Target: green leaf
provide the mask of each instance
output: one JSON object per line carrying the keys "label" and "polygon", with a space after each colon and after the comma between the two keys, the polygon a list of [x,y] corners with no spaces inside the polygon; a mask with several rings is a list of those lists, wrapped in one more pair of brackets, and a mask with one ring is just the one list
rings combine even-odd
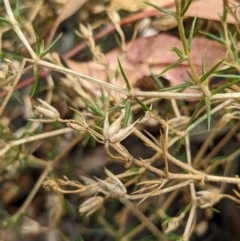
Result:
{"label": "green leaf", "polygon": [[35,65],[33,69],[34,79],[33,87],[31,92],[31,96],[33,96],[37,89],[38,83],[38,67]]}
{"label": "green leaf", "polygon": [[39,57],[43,57],[44,56],[51,51],[51,50],[61,37],[62,36],[62,32],[50,45],[50,46],[41,53],[40,53]]}
{"label": "green leaf", "polygon": [[206,73],[200,78],[201,83],[207,79],[218,67],[222,64],[224,60],[221,61],[216,64]]}
{"label": "green leaf", "polygon": [[15,10],[14,8],[13,14],[15,18],[16,19],[17,19],[19,15],[19,11],[20,7],[19,0],[16,2]]}
{"label": "green leaf", "polygon": [[236,70],[235,67],[231,66],[224,66],[224,68],[219,69],[214,72],[216,73],[212,75],[214,76],[216,74],[220,74],[231,73],[235,71]]}
{"label": "green leaf", "polygon": [[123,127],[126,127],[129,121],[130,116],[131,112],[131,101],[127,101],[127,103],[125,109],[125,114],[123,122]]}
{"label": "green leaf", "polygon": [[169,70],[175,67],[186,60],[185,58],[182,58],[178,60],[173,63],[165,68],[161,73],[157,75],[159,77],[160,76]]}
{"label": "green leaf", "polygon": [[240,75],[233,75],[221,74],[223,75],[219,74],[212,74],[213,77],[223,78],[230,79],[239,79],[240,77]]}
{"label": "green leaf", "polygon": [[[180,6],[178,0],[174,0],[176,9],[176,16],[179,16],[180,10]],[[185,2],[185,0],[182,1]]]}
{"label": "green leaf", "polygon": [[205,32],[201,31],[198,32],[206,36],[211,38],[212,39],[213,39],[220,43],[225,45],[225,40],[222,38],[220,38],[210,33]]}
{"label": "green leaf", "polygon": [[122,75],[126,84],[128,92],[129,91],[130,92],[131,91],[131,87],[127,78],[121,64],[118,58],[118,64]]}
{"label": "green leaf", "polygon": [[221,17],[220,18],[221,22],[224,22],[222,23],[226,22],[227,16],[227,9],[225,4],[223,0],[223,13]]}
{"label": "green leaf", "polygon": [[101,117],[104,117],[105,114],[99,106],[98,108],[98,106],[93,98],[92,98],[94,102],[96,105],[97,106],[94,106],[90,104],[84,99],[82,97],[82,100],[87,107],[89,107],[94,114]]}
{"label": "green leaf", "polygon": [[168,238],[171,240],[181,241],[185,240],[183,238],[183,236],[175,235],[177,234],[170,233],[169,235],[168,233]]}
{"label": "green leaf", "polygon": [[152,112],[152,110],[148,107],[141,101],[136,97],[133,99],[146,111]]}
{"label": "green leaf", "polygon": [[90,146],[95,146],[95,140],[96,139],[92,138],[93,137],[89,134],[88,133],[82,143],[84,147],[85,146],[87,146],[87,145],[90,141]]}
{"label": "green leaf", "polygon": [[205,105],[204,100],[201,100],[198,104],[188,123],[185,129],[185,131],[187,131],[189,126],[192,124],[196,116],[201,108]]}
{"label": "green leaf", "polygon": [[156,83],[160,88],[164,88],[164,86],[160,78],[156,78],[158,77],[156,76],[152,73],[151,68],[150,70],[151,76]]}
{"label": "green leaf", "polygon": [[174,16],[174,18],[176,14],[174,14],[176,13],[172,11],[158,6],[154,4],[147,2],[144,1],[144,3],[145,3],[162,12],[168,15]]}
{"label": "green leaf", "polygon": [[220,213],[221,212],[217,209],[212,207],[209,207],[209,209],[216,213]]}
{"label": "green leaf", "polygon": [[206,72],[206,68],[205,70],[206,64],[206,49],[205,49],[202,60],[202,77]]}
{"label": "green leaf", "polygon": [[105,105],[109,106],[109,96],[104,94],[103,88],[101,86],[101,100],[104,106],[107,106]]}
{"label": "green leaf", "polygon": [[85,146],[86,146],[90,140],[91,139],[91,135],[89,134],[87,134],[82,143],[84,147]]}
{"label": "green leaf", "polygon": [[207,123],[208,131],[210,131],[211,127],[211,112],[210,114],[211,108],[211,104],[210,97],[207,97],[206,95],[205,100],[206,107],[207,113]]}
{"label": "green leaf", "polygon": [[[83,141],[83,145],[86,146],[89,142],[91,146],[95,146],[96,142],[94,138],[88,133]],[[103,121],[102,117],[101,119],[97,120],[95,124],[95,126],[102,126]],[[94,127],[92,129],[97,132],[99,132],[99,129]]]}
{"label": "green leaf", "polygon": [[232,85],[236,84],[240,82],[240,76],[239,78],[234,80],[231,82],[225,83],[227,84],[222,85],[211,91],[211,94],[214,95],[218,93],[223,91],[225,89],[231,86]]}
{"label": "green leaf", "polygon": [[39,38],[36,34],[36,52],[38,56],[40,55],[42,47],[41,49],[41,47],[40,40],[39,42]]}
{"label": "green leaf", "polygon": [[172,51],[173,51],[182,59],[184,55],[182,51],[178,48],[174,46],[173,46],[171,50]]}
{"label": "green leaf", "polygon": [[187,73],[189,77],[192,81],[193,84],[195,81],[191,73],[187,70]]}
{"label": "green leaf", "polygon": [[4,18],[0,17],[0,22],[1,22],[11,25],[11,22],[8,20]]}
{"label": "green leaf", "polygon": [[122,45],[122,44],[118,34],[114,34],[114,38],[116,42],[117,46],[119,46],[121,49]]}
{"label": "green leaf", "polygon": [[117,111],[122,109],[125,108],[127,101],[125,100],[123,101],[119,104],[110,108],[109,111]]}
{"label": "green leaf", "polygon": [[188,42],[188,46],[189,52],[191,50],[191,46],[194,32],[195,28],[196,20],[197,20],[197,16],[195,16],[192,23],[189,35]]}
{"label": "green leaf", "polygon": [[105,116],[105,113],[102,109],[98,104],[95,98],[91,97],[93,98],[91,98],[95,104],[96,108],[97,109],[100,116],[103,117]]}
{"label": "green leaf", "polygon": [[236,44],[236,38],[229,32],[230,39],[231,41],[232,47],[234,58],[234,62],[237,63],[238,63],[238,52]]}
{"label": "green leaf", "polygon": [[181,16],[183,17],[186,12],[187,11],[189,7],[192,2],[192,0],[189,0],[185,6],[184,9],[181,9]]}
{"label": "green leaf", "polygon": [[186,0],[182,0],[181,3],[180,7],[181,5],[181,10],[184,9],[184,8],[186,4]]}
{"label": "green leaf", "polygon": [[158,92],[162,92],[176,90],[182,90],[193,85],[191,84],[193,83],[187,82],[186,83],[175,86],[169,87],[162,89],[156,91]]}

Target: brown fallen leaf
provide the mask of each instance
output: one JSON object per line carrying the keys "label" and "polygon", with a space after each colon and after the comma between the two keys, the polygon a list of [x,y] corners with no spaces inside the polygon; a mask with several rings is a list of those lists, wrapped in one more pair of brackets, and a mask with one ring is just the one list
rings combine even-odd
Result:
{"label": "brown fallen leaf", "polygon": [[59,25],[65,20],[71,16],[81,8],[81,6],[88,0],[68,0],[64,6],[61,12],[57,18],[54,22],[53,24],[47,40],[46,43],[47,46],[49,46],[52,41],[52,40]]}
{"label": "brown fallen leaf", "polygon": [[[151,76],[151,73],[156,75],[179,58],[171,49],[174,46],[182,50],[181,41],[175,37],[165,34],[162,34],[147,38],[139,38],[134,41],[129,48],[125,57],[121,62],[122,66],[131,86],[137,86],[137,82],[141,79],[145,77]],[[218,62],[226,57],[226,50],[224,46],[217,42],[204,38],[195,37],[192,42],[192,48],[191,55],[194,63],[200,75],[203,54],[206,49],[206,70],[208,70]],[[107,80],[106,71],[104,67],[92,61],[86,62],[76,62],[72,60],[65,60],[68,67],[83,74],[105,81]],[[163,74],[163,77],[169,81],[171,87],[183,83],[183,79],[188,79],[187,70],[190,71],[186,61],[170,70]],[[116,71],[120,72],[118,66],[117,58],[122,59],[122,53],[120,48],[117,48],[105,55],[109,62],[112,79],[114,81],[114,75]],[[99,87],[81,79],[80,81],[82,86],[94,95],[100,96],[101,94]],[[115,83],[115,84],[121,87],[125,88],[125,82],[120,74]]]}
{"label": "brown fallen leaf", "polygon": [[111,7],[123,9],[127,11],[131,11],[133,12],[148,8],[150,8],[150,5],[146,4],[148,2],[155,5],[160,6],[162,7],[174,2],[173,0],[160,0],[162,1],[156,0],[146,0],[145,2],[142,0],[130,0],[126,1],[122,0],[111,0]]}
{"label": "brown fallen leaf", "polygon": [[[223,1],[221,0],[196,0],[198,1],[193,1],[193,2],[190,6],[185,16],[193,17],[198,16],[196,17],[206,19],[220,21],[220,16],[222,15],[223,11]],[[234,24],[235,22],[234,18],[229,13],[227,16],[227,22],[230,23]],[[228,3],[230,6],[237,5],[236,1],[232,0],[228,0]],[[236,8],[237,12],[240,13],[240,7]]]}

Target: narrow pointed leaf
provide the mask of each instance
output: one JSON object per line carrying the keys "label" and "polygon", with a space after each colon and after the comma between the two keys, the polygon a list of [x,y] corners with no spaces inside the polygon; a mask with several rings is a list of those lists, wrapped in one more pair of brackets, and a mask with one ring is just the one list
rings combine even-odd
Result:
{"label": "narrow pointed leaf", "polygon": [[105,114],[104,111],[102,109],[98,104],[95,98],[91,97],[93,98],[91,98],[95,105],[95,107],[98,111],[98,112],[102,118],[103,116],[104,118]]}
{"label": "narrow pointed leaf", "polygon": [[169,70],[175,67],[181,63],[185,61],[185,58],[181,59],[180,59],[176,61],[170,65],[165,68],[161,73],[157,75],[159,77],[160,76]]}
{"label": "narrow pointed leaf", "polygon": [[103,117],[104,115],[103,111],[98,109],[98,108],[90,104],[85,100],[82,98],[82,100],[86,106],[90,108],[91,110],[95,115]]}
{"label": "narrow pointed leaf", "polygon": [[119,46],[121,49],[122,45],[121,40],[120,41],[119,35],[115,34],[114,33],[114,38],[116,42],[117,46]]}
{"label": "narrow pointed leaf", "polygon": [[187,73],[188,75],[192,81],[192,83],[195,83],[194,79],[191,73],[187,70]]}
{"label": "narrow pointed leaf", "polygon": [[7,24],[11,24],[10,21],[4,18],[0,17],[0,22],[6,23]]}
{"label": "narrow pointed leaf", "polygon": [[195,28],[196,20],[197,20],[197,16],[195,16],[192,23],[189,35],[188,42],[188,46],[189,52],[191,50],[191,46],[194,32]]}
{"label": "narrow pointed leaf", "polygon": [[41,46],[40,45],[39,38],[36,34],[36,52],[38,56],[40,55],[41,51]]}
{"label": "narrow pointed leaf", "polygon": [[[176,16],[179,16],[180,10],[180,6],[178,0],[174,0],[176,9]],[[185,1],[186,0],[182,1],[185,2]],[[185,4],[184,3],[184,5],[185,5]]]}
{"label": "narrow pointed leaf", "polygon": [[185,129],[185,131],[187,131],[189,126],[192,124],[195,118],[199,111],[204,105],[204,103],[205,105],[204,100],[201,100],[198,104],[196,108],[189,121]]}
{"label": "narrow pointed leaf", "polygon": [[240,82],[240,78],[236,79],[231,82],[227,82],[229,83],[222,85],[215,89],[211,91],[211,94],[214,95],[220,92],[221,92],[227,88],[231,86]]}
{"label": "narrow pointed leaf", "polygon": [[95,140],[96,139],[92,138],[93,137],[89,134],[88,133],[82,143],[84,147],[85,145],[86,147],[89,142],[90,142],[91,147],[92,146],[95,146]]}
{"label": "narrow pointed leaf", "polygon": [[16,2],[16,4],[15,8],[13,12],[15,19],[18,19],[20,6],[19,0]]}
{"label": "narrow pointed leaf", "polygon": [[162,92],[175,90],[179,90],[179,91],[191,86],[192,86],[192,83],[188,82],[186,83],[175,86],[169,87],[162,89],[156,91],[158,92]]}
{"label": "narrow pointed leaf", "polygon": [[212,75],[214,76],[216,74],[222,75],[220,74],[224,75],[226,73],[231,73],[235,71],[236,70],[235,67],[231,66],[223,66],[225,67],[215,71],[215,74]]}
{"label": "narrow pointed leaf", "polygon": [[154,4],[147,2],[143,2],[145,3],[160,11],[161,12],[166,13],[164,14],[170,15],[175,17],[175,12],[172,11],[158,6]]}
{"label": "narrow pointed leaf", "polygon": [[125,100],[123,101],[119,104],[110,108],[109,111],[117,111],[122,109],[126,106],[126,102],[128,101]]}
{"label": "narrow pointed leaf", "polygon": [[224,0],[222,6],[223,4],[223,13],[221,17],[220,15],[221,22],[224,22],[222,23],[226,22],[228,12],[227,11],[226,4],[225,6]]}
{"label": "narrow pointed leaf", "polygon": [[182,59],[184,55],[183,56],[183,52],[178,48],[174,46],[173,46],[171,50],[173,51]]}
{"label": "narrow pointed leaf", "polygon": [[205,66],[206,68],[206,49],[205,49],[202,60],[202,76],[205,75],[206,71]]}
{"label": "narrow pointed leaf", "polygon": [[34,66],[33,71],[34,76],[34,80],[33,87],[31,92],[31,96],[33,96],[37,89],[38,83],[38,67],[36,66]]}
{"label": "narrow pointed leaf", "polygon": [[118,58],[118,64],[122,75],[126,84],[128,92],[129,91],[130,92],[131,91],[131,87],[127,78],[121,64]]}
{"label": "narrow pointed leaf", "polygon": [[208,72],[203,75],[200,79],[201,82],[205,81],[217,68],[222,64],[224,60],[223,60],[219,62],[212,67]]}
{"label": "narrow pointed leaf", "polygon": [[146,111],[152,112],[152,110],[148,107],[141,101],[136,97],[133,99]]}
{"label": "narrow pointed leaf", "polygon": [[234,62],[237,63],[238,63],[238,52],[236,44],[236,40],[229,31],[230,40],[231,40],[232,47],[234,58]]}
{"label": "narrow pointed leaf", "polygon": [[181,10],[184,9],[184,8],[186,4],[186,0],[182,0],[181,3]]}
{"label": "narrow pointed leaf", "polygon": [[128,100],[126,106],[125,111],[126,109],[124,118],[123,123],[123,124],[124,129],[127,125],[128,124],[131,112],[131,102],[129,101]]}
{"label": "narrow pointed leaf", "polygon": [[39,56],[39,57],[43,57],[44,56],[51,51],[55,44],[58,42],[62,35],[62,32],[50,45],[49,47],[42,52]]}
{"label": "narrow pointed leaf", "polygon": [[107,103],[107,106],[109,106],[109,96],[104,94],[103,88],[101,86],[101,99],[105,107]]}
{"label": "narrow pointed leaf", "polygon": [[181,10],[181,16],[183,17],[186,12],[191,4],[192,2],[192,0],[189,0],[185,6],[184,9]]}
{"label": "narrow pointed leaf", "polygon": [[212,76],[214,77],[228,79],[239,79],[240,77],[240,75],[231,75],[225,74],[227,75],[223,74],[222,75],[220,74],[213,74]]}
{"label": "narrow pointed leaf", "polygon": [[201,31],[198,32],[206,36],[211,38],[212,39],[213,39],[220,43],[225,45],[225,40],[222,38],[220,38],[210,33],[205,32]]}
{"label": "narrow pointed leaf", "polygon": [[152,73],[154,72],[152,72],[150,66],[149,68],[149,72],[150,70],[151,77],[160,88],[164,88],[164,86],[160,78],[156,78],[158,77]]}
{"label": "narrow pointed leaf", "polygon": [[211,104],[210,97],[205,97],[205,101],[207,113],[207,123],[208,131],[210,131],[211,125],[211,112],[210,114],[211,108]]}

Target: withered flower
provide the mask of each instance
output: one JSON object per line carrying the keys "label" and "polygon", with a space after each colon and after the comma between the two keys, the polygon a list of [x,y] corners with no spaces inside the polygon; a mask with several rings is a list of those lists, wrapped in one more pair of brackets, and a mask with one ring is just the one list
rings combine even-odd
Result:
{"label": "withered flower", "polygon": [[83,215],[85,214],[87,216],[91,215],[94,212],[98,209],[99,209],[103,202],[103,198],[100,196],[94,196],[96,197],[92,197],[87,200],[79,206],[79,213]]}
{"label": "withered flower", "polygon": [[140,121],[138,120],[136,121],[132,124],[124,128],[121,128],[121,123],[123,119],[125,113],[121,113],[123,114],[119,117],[110,125],[109,124],[108,111],[107,113],[104,122],[103,130],[103,134],[105,141],[110,141],[108,142],[115,143],[120,142],[130,135],[133,131],[134,130],[133,127]]}
{"label": "withered flower", "polygon": [[127,192],[126,188],[125,187],[121,181],[114,175],[108,170],[105,167],[105,172],[108,176],[110,178],[110,182],[109,182],[96,178],[100,183],[101,185],[101,192],[107,195],[108,196],[116,198],[120,198],[125,196]]}
{"label": "withered flower", "polygon": [[37,100],[41,103],[41,106],[35,106],[36,114],[41,115],[39,116],[43,116],[47,118],[49,119],[29,119],[32,121],[50,122],[52,122],[56,121],[60,119],[60,115],[58,111],[52,106],[45,101],[40,99]]}

